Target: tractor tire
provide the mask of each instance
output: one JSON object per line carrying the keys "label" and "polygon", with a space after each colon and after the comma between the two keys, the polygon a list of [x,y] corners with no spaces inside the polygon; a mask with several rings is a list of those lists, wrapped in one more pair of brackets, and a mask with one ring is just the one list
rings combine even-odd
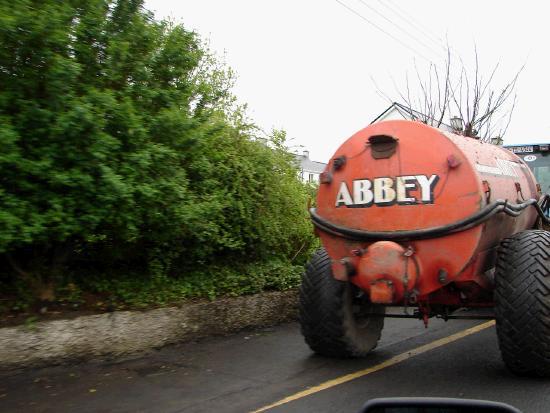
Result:
{"label": "tractor tire", "polygon": [[539,230],[530,230],[518,233],[502,241],[499,248],[495,276],[495,309],[497,332],[500,350],[505,364],[512,373],[524,376],[550,377],[550,232]]}
{"label": "tractor tire", "polygon": [[313,256],[307,267],[302,279],[300,290],[299,311],[300,316],[301,330],[306,342],[315,353],[325,356],[343,358],[362,357],[375,348],[380,337],[384,322],[385,307],[371,304],[358,288],[351,283],[335,280],[332,275],[331,260],[324,249],[319,249]]}

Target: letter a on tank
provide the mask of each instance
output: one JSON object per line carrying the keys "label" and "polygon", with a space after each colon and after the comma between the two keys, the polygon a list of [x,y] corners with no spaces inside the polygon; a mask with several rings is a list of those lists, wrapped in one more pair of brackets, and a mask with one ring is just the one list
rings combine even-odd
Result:
{"label": "letter a on tank", "polygon": [[341,182],[340,188],[338,194],[336,198],[336,202],[335,206],[338,207],[342,205],[352,205],[353,201],[348,188],[345,182]]}

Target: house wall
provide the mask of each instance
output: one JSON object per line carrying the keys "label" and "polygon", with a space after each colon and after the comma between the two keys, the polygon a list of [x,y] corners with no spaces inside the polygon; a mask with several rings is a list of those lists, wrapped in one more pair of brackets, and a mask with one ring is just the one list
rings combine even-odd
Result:
{"label": "house wall", "polygon": [[302,169],[300,172],[299,176],[302,181],[305,182],[315,183],[319,183],[320,177],[320,173],[315,172]]}
{"label": "house wall", "polygon": [[313,161],[309,159],[309,151],[304,150],[302,155],[295,154],[296,160],[299,167],[299,171],[298,176],[303,182],[319,183],[320,178],[320,174],[325,170],[326,164],[321,162]]}

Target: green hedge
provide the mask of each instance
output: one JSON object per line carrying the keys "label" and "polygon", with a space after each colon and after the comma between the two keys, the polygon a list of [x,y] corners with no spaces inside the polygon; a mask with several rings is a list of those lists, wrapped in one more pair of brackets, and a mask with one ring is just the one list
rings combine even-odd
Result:
{"label": "green hedge", "polygon": [[[0,5],[0,240],[3,290],[20,296],[21,282],[40,296],[70,284],[94,289],[85,279],[92,277],[97,285],[111,286],[129,277],[139,284],[144,276],[150,286],[167,277],[186,290],[181,295],[255,292],[267,288],[282,288],[296,284],[294,266],[302,264],[314,242],[306,210],[309,189],[298,182],[293,157],[286,152],[284,132],[272,132],[267,146],[257,139],[260,134],[235,104],[231,91],[233,73],[213,58],[196,34],[177,24],[157,20],[136,0],[92,0],[44,1],[20,0]],[[252,266],[261,272],[264,265],[280,267],[282,278],[255,276]],[[242,280],[234,283],[235,268],[246,268],[240,273],[249,275],[249,286]],[[226,271],[222,289],[196,286],[217,284]],[[99,274],[106,274],[101,282],[96,280]]]}

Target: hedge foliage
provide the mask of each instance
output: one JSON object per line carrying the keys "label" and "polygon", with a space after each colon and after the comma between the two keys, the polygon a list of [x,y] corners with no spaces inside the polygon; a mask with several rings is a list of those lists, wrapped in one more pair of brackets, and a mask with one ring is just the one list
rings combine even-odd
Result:
{"label": "hedge foliage", "polygon": [[286,149],[284,132],[273,131],[266,146],[258,129],[247,121],[244,110],[236,105],[231,90],[234,74],[210,54],[197,34],[179,24],[155,20],[139,0],[22,0],[0,3],[0,224],[0,251],[4,264],[3,285],[11,273],[31,284],[51,285],[68,276],[84,285],[83,274],[112,274],[97,284],[113,282],[114,272],[183,279],[190,274],[200,273],[207,285],[215,275],[210,270],[222,271],[253,263],[284,262],[287,269],[303,261],[314,241],[306,210],[308,191],[298,180],[293,158]]}

